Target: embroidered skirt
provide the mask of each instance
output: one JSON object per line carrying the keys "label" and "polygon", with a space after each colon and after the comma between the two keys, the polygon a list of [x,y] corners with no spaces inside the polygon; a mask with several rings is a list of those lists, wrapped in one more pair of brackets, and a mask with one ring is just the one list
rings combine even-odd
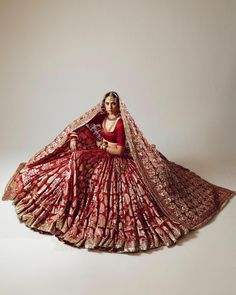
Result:
{"label": "embroidered skirt", "polygon": [[132,158],[127,156],[120,156],[112,155],[97,148],[83,149],[63,154],[60,158],[52,159],[33,167],[22,168],[18,181],[18,190],[13,202],[19,220],[32,229],[41,233],[54,235],[61,241],[69,245],[81,248],[95,249],[113,252],[137,252],[159,247],[163,245],[170,247],[175,244],[177,240],[189,232],[187,228],[169,219],[159,208],[155,199],[148,191]]}

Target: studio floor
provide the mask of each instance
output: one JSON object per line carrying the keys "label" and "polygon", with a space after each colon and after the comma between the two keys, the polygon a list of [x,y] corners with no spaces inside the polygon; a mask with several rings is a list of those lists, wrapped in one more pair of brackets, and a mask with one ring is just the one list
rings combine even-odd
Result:
{"label": "studio floor", "polygon": [[[142,294],[151,295],[158,294],[162,295],[171,294],[180,295],[189,294],[194,295],[205,294],[220,295],[224,294],[231,295],[236,294],[235,278],[236,264],[236,237],[235,233],[236,221],[235,216],[236,200],[234,196],[222,211],[207,225],[190,233],[171,248],[163,247],[149,251],[136,254],[120,254],[96,251],[71,247],[61,242],[54,236],[43,235],[33,231],[18,221],[11,201],[0,201],[0,228],[1,232],[0,251],[0,294],[6,295],[25,294],[43,295],[64,294],[74,295],[107,294],[119,295],[124,294]],[[221,164],[212,160],[208,163],[192,159],[184,162],[177,162],[193,169],[199,174],[221,186],[225,186],[231,189],[235,189],[236,164],[229,160]],[[1,159],[1,192],[3,193],[5,185],[15,170],[17,165],[22,159],[21,154],[13,156],[5,154]]]}

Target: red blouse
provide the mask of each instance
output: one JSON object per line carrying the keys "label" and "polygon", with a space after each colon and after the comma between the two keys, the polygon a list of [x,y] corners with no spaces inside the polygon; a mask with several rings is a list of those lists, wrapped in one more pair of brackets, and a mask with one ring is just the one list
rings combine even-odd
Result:
{"label": "red blouse", "polygon": [[125,145],[125,134],[123,122],[122,118],[119,118],[116,123],[114,130],[111,132],[106,132],[102,126],[102,123],[106,116],[106,114],[97,114],[90,122],[90,123],[101,124],[100,135],[106,140],[110,142],[116,143],[119,145],[124,147]]}

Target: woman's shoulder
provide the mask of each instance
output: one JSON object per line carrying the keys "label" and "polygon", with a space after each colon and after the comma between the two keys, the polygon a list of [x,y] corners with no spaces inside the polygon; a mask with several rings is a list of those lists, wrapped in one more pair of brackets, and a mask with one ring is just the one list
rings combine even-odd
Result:
{"label": "woman's shoulder", "polygon": [[123,120],[121,116],[118,116],[117,120],[117,124],[119,121],[119,123],[123,123]]}
{"label": "woman's shoulder", "polygon": [[120,116],[117,121],[118,126],[119,125],[123,125],[123,120],[121,116]]}
{"label": "woman's shoulder", "polygon": [[124,128],[123,120],[122,117],[119,117],[116,123],[116,129],[119,128]]}

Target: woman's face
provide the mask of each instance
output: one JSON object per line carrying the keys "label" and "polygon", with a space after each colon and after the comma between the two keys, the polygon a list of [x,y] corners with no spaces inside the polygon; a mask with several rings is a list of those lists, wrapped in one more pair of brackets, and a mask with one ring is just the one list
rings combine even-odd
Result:
{"label": "woman's face", "polygon": [[104,102],[106,111],[108,114],[112,114],[116,115],[119,110],[119,106],[115,98],[108,96],[107,98],[106,96],[105,103]]}

